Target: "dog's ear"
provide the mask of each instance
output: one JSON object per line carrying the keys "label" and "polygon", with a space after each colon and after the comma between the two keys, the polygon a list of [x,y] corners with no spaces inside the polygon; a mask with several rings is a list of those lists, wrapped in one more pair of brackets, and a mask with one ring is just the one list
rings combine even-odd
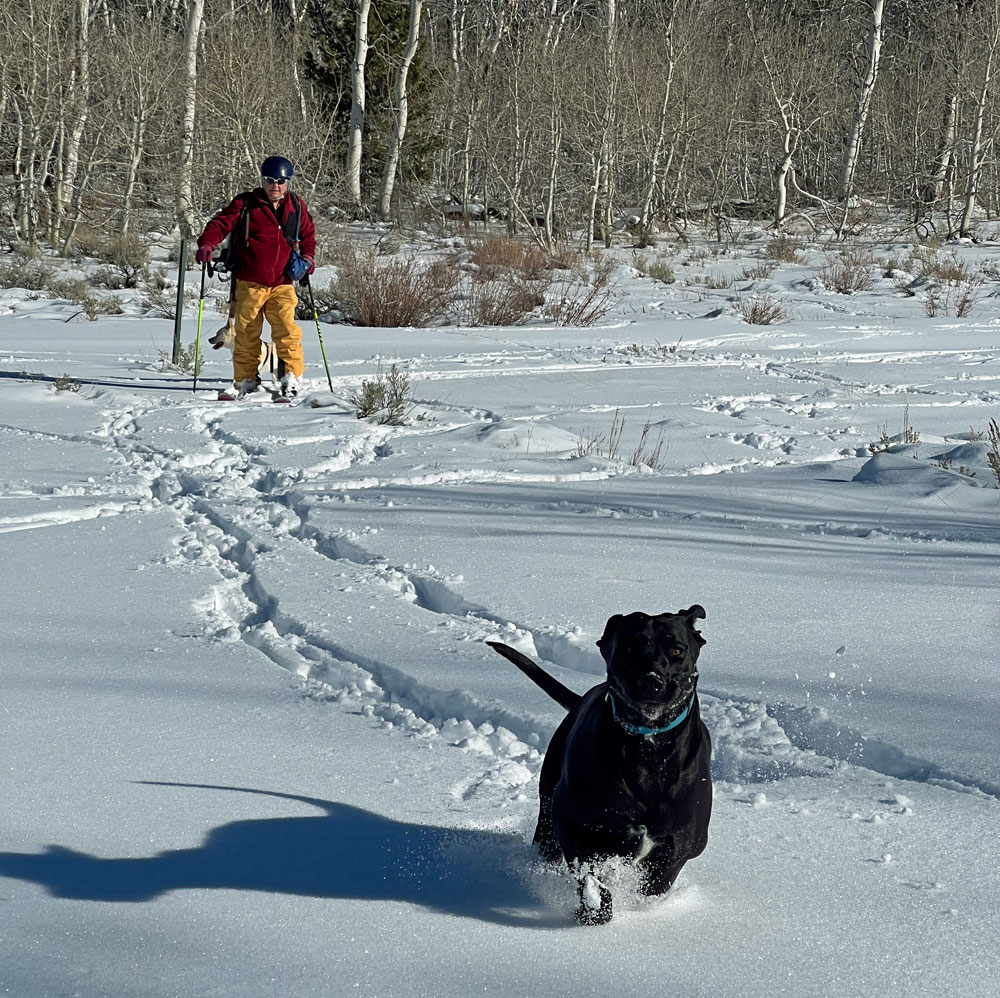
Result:
{"label": "dog's ear", "polygon": [[619,625],[624,618],[622,614],[616,614],[611,617],[607,621],[603,635],[596,643],[606,662],[609,662],[610,646],[614,635],[617,630]]}
{"label": "dog's ear", "polygon": [[694,621],[697,619],[706,619],[707,615],[705,610],[700,604],[694,604],[686,610],[682,610],[679,615],[686,617],[689,626],[699,646],[703,646],[706,642],[700,632],[694,628]]}

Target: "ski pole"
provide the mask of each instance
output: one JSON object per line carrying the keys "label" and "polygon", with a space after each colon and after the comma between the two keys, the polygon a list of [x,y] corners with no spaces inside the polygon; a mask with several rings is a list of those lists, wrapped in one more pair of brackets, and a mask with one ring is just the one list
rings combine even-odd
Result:
{"label": "ski pole", "polygon": [[310,306],[316,327],[329,388],[331,393],[333,392],[332,381],[329,368],[319,320],[313,293],[308,275],[306,275],[304,282],[308,292]]}
{"label": "ski pole", "polygon": [[207,267],[207,263],[202,263],[201,280],[198,311],[193,370],[193,386],[192,391],[196,392],[197,388],[197,384],[199,361],[200,337],[202,322],[203,307],[205,292],[205,283]]}

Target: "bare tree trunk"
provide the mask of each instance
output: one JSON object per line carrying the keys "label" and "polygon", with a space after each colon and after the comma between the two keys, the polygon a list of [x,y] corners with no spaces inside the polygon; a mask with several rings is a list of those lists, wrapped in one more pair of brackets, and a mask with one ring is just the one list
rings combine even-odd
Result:
{"label": "bare tree trunk", "polygon": [[588,228],[586,240],[586,248],[588,252],[592,249],[597,234],[598,220],[598,203],[603,193],[605,200],[603,215],[604,241],[609,243],[610,233],[607,223],[610,197],[610,171],[611,145],[610,136],[615,96],[614,80],[617,9],[617,0],[605,0],[606,8],[604,57],[604,99],[600,114],[599,142],[593,156],[593,176],[588,209]]}
{"label": "bare tree trunk", "polygon": [[400,154],[408,123],[408,108],[407,77],[419,44],[423,0],[410,0],[410,11],[408,39],[396,74],[395,89],[395,97],[397,116],[394,133],[390,139],[386,158],[380,195],[379,214],[382,219],[387,219],[390,213],[391,201]]}
{"label": "bare tree trunk", "polygon": [[555,215],[555,201],[560,157],[563,137],[561,108],[555,94],[555,83],[553,82],[552,92],[549,106],[550,118],[550,159],[544,211],[544,233],[547,251],[551,253],[554,249],[556,232]]}
{"label": "bare tree trunk", "polygon": [[361,173],[366,97],[365,70],[368,51],[368,23],[372,0],[356,0],[355,21],[355,51],[351,69],[352,91],[352,100],[348,140],[346,178],[349,196],[355,213],[360,215],[362,211]]}
{"label": "bare tree trunk", "polygon": [[[75,78],[72,87],[69,101],[73,115],[65,152],[65,171],[57,191],[56,204],[60,228],[62,228],[75,197],[75,188],[79,165],[81,142],[88,115],[90,96],[89,39],[90,0],[77,0],[76,65],[74,71]],[[65,233],[62,249],[66,251],[69,241],[69,234]],[[75,224],[70,227],[75,231]]]}
{"label": "bare tree trunk", "polygon": [[658,170],[666,141],[667,118],[676,59],[673,44],[673,21],[675,10],[675,0],[670,0],[666,16],[665,30],[667,54],[667,60],[656,138],[650,160],[649,173],[640,215],[640,241],[644,243],[648,240],[651,220],[653,198],[659,182]]}
{"label": "bare tree trunk", "polygon": [[198,43],[203,17],[205,0],[190,0],[185,36],[185,83],[180,155],[177,186],[176,219],[182,239],[193,239],[198,229],[194,214],[193,179],[194,146],[198,72],[197,65]]}
{"label": "bare tree trunk", "polygon": [[980,179],[985,151],[992,142],[992,137],[984,140],[984,120],[994,73],[995,58],[1000,35],[1000,20],[995,23],[985,64],[981,88],[976,100],[973,128],[969,156],[969,170],[965,195],[965,202],[958,235],[965,238],[969,235],[973,212],[976,204]]}
{"label": "bare tree trunk", "polygon": [[846,201],[852,192],[863,133],[870,109],[878,74],[882,43],[882,31],[884,0],[871,0],[871,20],[869,28],[867,60],[848,134],[841,169],[839,188],[839,197]]}
{"label": "bare tree trunk", "polygon": [[955,140],[958,97],[956,90],[951,90],[946,96],[936,153],[929,180],[921,199],[921,206],[925,209],[940,200],[945,180],[952,162]]}
{"label": "bare tree trunk", "polygon": [[146,122],[144,113],[140,112],[136,117],[133,126],[131,141],[131,154],[127,167],[126,179],[123,189],[122,216],[122,232],[127,233],[131,224],[132,203],[141,165],[145,155],[144,137],[145,137]]}

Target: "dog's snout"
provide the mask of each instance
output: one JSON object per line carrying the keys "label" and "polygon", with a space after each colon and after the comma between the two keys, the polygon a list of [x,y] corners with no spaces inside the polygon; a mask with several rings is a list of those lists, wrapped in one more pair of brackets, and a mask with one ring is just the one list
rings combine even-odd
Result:
{"label": "dog's snout", "polygon": [[669,698],[672,689],[676,689],[676,684],[666,676],[656,672],[649,672],[639,678],[637,685],[639,694],[643,699],[652,700],[663,700]]}

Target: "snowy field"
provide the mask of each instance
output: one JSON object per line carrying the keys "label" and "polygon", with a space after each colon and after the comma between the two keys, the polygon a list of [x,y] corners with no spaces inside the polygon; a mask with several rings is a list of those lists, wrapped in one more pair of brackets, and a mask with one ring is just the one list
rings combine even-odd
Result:
{"label": "snowy field", "polygon": [[[789,313],[782,325],[748,325],[735,312],[732,289],[713,290],[692,275],[740,266],[727,259],[679,267],[676,284],[659,284],[620,267],[618,304],[593,328],[379,330],[323,326],[337,394],[394,360],[411,375],[414,406],[403,428],[357,420],[338,406],[217,403],[229,357],[210,352],[200,384],[157,368],[173,324],[132,314],[88,323],[71,304],[17,289],[0,291],[0,553],[4,598],[0,671],[0,993],[21,998],[249,998],[684,995],[690,998],[994,998],[1000,990],[1000,566],[1000,499],[982,435],[1000,414],[1000,300],[991,281],[968,317],[927,316],[923,296],[900,294],[898,274],[853,297],[824,290],[809,266],[787,266],[735,290],[771,294]],[[701,709],[714,741],[715,808],[708,847],[664,899],[641,900],[618,869],[615,920],[605,928],[577,927],[573,880],[539,866],[531,849],[540,761],[561,710],[483,642],[497,638],[518,647],[578,691],[597,683],[604,670],[594,642],[614,612],[674,610],[702,603]],[[314,327],[304,325],[308,391],[330,403]],[[966,260],[1000,265],[998,245],[959,247]],[[895,445],[873,458],[868,448],[885,434]]]}

